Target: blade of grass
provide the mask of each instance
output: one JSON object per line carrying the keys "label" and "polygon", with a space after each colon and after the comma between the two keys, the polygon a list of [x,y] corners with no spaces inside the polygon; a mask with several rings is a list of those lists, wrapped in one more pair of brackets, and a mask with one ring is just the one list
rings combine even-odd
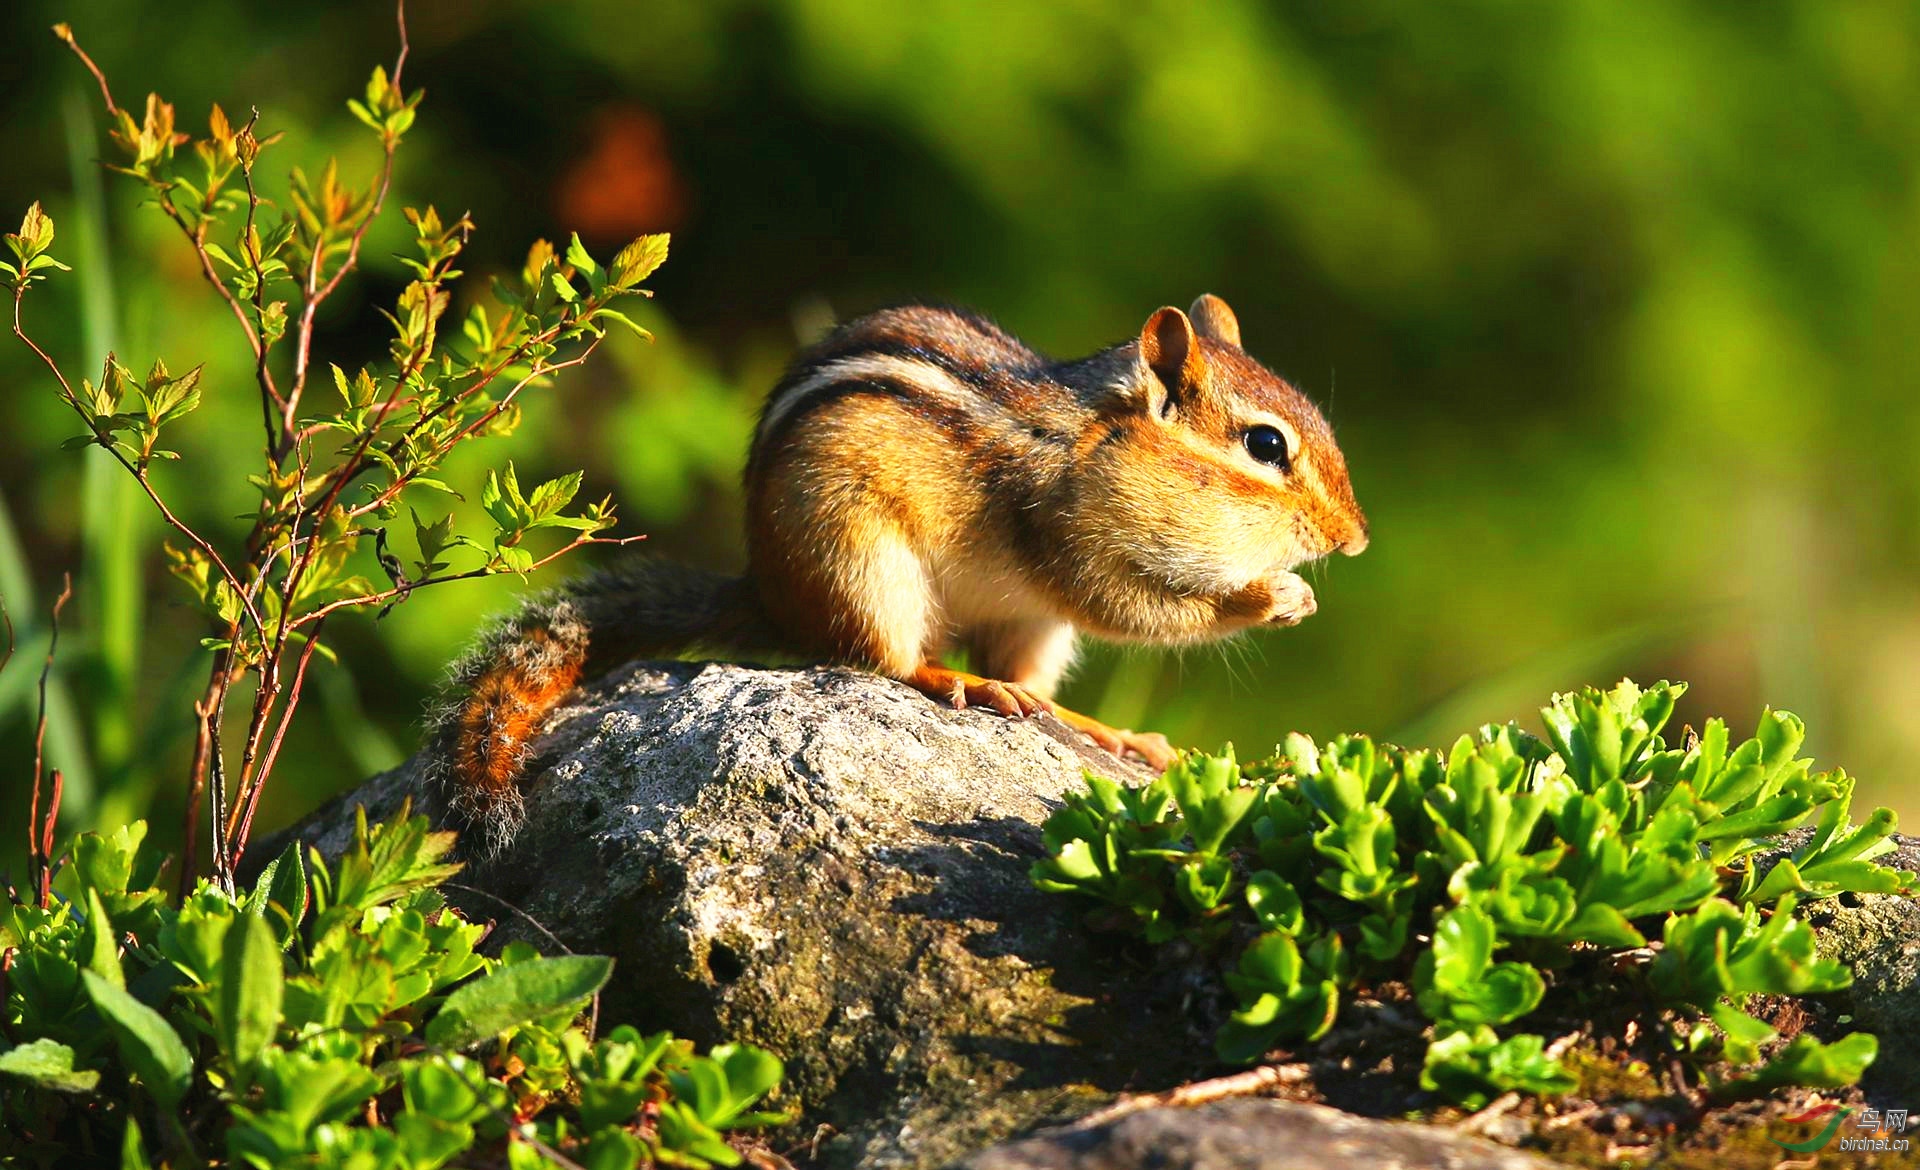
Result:
{"label": "blade of grass", "polygon": [[[133,698],[143,640],[144,600],[139,552],[146,546],[148,519],[136,486],[106,451],[90,446],[83,453],[81,560],[83,626],[88,630],[91,653],[86,657],[92,701],[87,712],[100,796],[117,819],[129,816],[148,802],[152,771],[137,786],[132,783],[134,735]],[[75,213],[69,218],[82,330],[84,368],[98,368],[118,343],[118,325],[103,186],[100,173],[96,130],[88,94],[75,86],[64,95],[63,116]]]}

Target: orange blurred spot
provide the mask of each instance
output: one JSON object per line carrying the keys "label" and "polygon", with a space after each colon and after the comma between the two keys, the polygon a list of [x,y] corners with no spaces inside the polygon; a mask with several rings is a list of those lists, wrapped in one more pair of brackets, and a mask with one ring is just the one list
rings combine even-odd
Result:
{"label": "orange blurred spot", "polygon": [[556,210],[561,224],[588,237],[619,239],[676,226],[683,209],[682,188],[668,152],[666,130],[657,115],[634,106],[605,107],[596,114],[586,151],[562,177],[556,191]]}

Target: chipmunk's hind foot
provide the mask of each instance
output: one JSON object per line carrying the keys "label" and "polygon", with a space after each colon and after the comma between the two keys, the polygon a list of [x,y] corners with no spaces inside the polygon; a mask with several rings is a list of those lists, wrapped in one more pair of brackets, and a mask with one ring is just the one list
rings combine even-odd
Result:
{"label": "chipmunk's hind foot", "polygon": [[1021,684],[988,678],[932,663],[924,663],[905,681],[937,700],[948,702],[958,710],[973,706],[986,707],[1006,716],[1017,718],[1035,715],[1054,708],[1050,702]]}
{"label": "chipmunk's hind foot", "polygon": [[1086,735],[1101,748],[1123,757],[1131,754],[1146,762],[1155,772],[1164,771],[1173,761],[1177,752],[1163,734],[1114,728],[1089,716],[1055,705],[1052,712],[1063,722]]}

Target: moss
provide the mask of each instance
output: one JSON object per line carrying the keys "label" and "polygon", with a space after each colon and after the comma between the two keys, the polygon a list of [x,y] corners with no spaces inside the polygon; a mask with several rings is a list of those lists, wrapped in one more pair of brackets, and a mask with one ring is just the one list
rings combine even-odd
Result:
{"label": "moss", "polygon": [[1645,1100],[1660,1096],[1665,1091],[1645,1061],[1633,1059],[1625,1060],[1603,1055],[1588,1045],[1579,1045],[1565,1055],[1564,1064],[1579,1082],[1578,1096],[1598,1102]]}

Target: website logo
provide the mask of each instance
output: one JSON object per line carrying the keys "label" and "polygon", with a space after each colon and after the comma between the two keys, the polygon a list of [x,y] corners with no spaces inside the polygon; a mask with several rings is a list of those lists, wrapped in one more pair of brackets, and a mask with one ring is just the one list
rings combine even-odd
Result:
{"label": "website logo", "polygon": [[1784,1120],[1789,1124],[1805,1124],[1829,1118],[1822,1130],[1810,1140],[1793,1142],[1770,1138],[1778,1146],[1795,1153],[1812,1153],[1823,1149],[1833,1142],[1848,1117],[1856,1117],[1851,1128],[1866,1131],[1870,1136],[1845,1136],[1840,1138],[1839,1150],[1851,1152],[1883,1152],[1910,1150],[1910,1139],[1897,1136],[1905,1133],[1909,1115],[1908,1109],[1864,1109],[1857,1112],[1850,1107],[1841,1107],[1834,1103],[1826,1103]]}

